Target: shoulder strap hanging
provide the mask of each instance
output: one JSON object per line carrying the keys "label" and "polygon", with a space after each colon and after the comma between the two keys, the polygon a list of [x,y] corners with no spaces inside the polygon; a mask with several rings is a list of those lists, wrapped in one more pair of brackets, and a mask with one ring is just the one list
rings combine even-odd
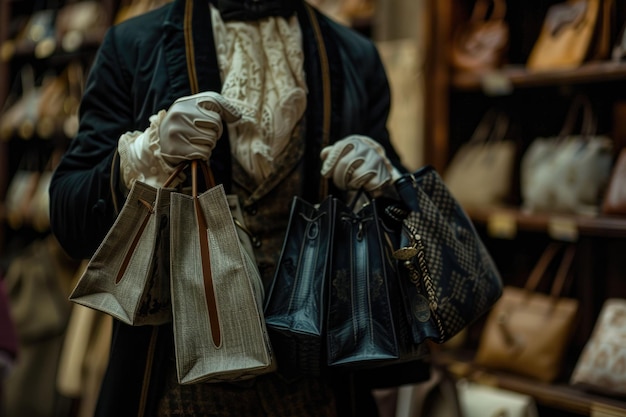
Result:
{"label": "shoulder strap hanging", "polygon": [[[330,143],[331,115],[331,93],[330,70],[327,52],[315,11],[307,2],[305,7],[309,16],[317,44],[317,48],[320,60],[322,79],[323,107],[323,112],[322,149]],[[328,181],[321,180],[319,194],[321,202],[328,194]]]}

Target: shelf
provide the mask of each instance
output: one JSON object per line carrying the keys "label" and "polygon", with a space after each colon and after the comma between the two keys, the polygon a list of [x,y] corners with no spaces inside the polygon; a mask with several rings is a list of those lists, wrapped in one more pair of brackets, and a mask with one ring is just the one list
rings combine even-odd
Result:
{"label": "shelf", "polygon": [[472,352],[462,351],[453,353],[442,351],[434,354],[434,359],[437,364],[445,367],[458,378],[467,378],[473,381],[532,396],[538,404],[582,415],[589,416],[601,410],[611,416],[626,416],[626,400],[586,392],[569,385],[567,382],[545,383],[509,373],[494,371],[472,365]]}
{"label": "shelf", "polygon": [[546,233],[559,240],[574,241],[581,236],[612,238],[626,238],[626,217],[592,216],[551,213],[529,213],[514,207],[494,207],[481,209],[466,209],[467,213],[475,223],[486,226],[488,231],[493,237],[508,238],[515,238],[518,231],[541,232]]}
{"label": "shelf", "polygon": [[472,91],[481,90],[494,95],[507,94],[518,88],[525,88],[560,85],[595,83],[623,80],[626,76],[626,62],[602,61],[589,63],[574,69],[542,71],[530,71],[522,66],[509,66],[497,71],[480,73],[470,72],[457,72],[452,75],[451,84],[453,88],[462,91]]}

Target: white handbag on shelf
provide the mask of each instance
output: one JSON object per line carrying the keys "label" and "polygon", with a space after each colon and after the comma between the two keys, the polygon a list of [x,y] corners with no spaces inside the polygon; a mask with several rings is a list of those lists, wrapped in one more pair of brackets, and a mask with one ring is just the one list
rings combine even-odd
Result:
{"label": "white handbag on shelf", "polygon": [[[613,159],[611,139],[607,136],[595,134],[595,120],[590,102],[584,97],[579,97],[571,106],[563,128],[557,137],[540,137],[535,139],[522,157],[520,177],[523,207],[530,211],[538,211],[585,214],[596,214],[599,210],[601,197],[610,177]],[[580,134],[571,134],[576,113],[583,109],[583,120]]]}
{"label": "white handbag on shelf", "polygon": [[465,380],[459,380],[457,383],[457,390],[463,417],[538,417],[538,412],[534,398],[528,395],[516,392]]}

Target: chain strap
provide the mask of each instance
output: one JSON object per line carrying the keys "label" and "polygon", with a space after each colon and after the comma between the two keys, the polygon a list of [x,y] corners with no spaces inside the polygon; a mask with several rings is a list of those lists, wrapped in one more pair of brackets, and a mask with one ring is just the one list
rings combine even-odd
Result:
{"label": "chain strap", "polygon": [[[420,277],[427,295],[430,309],[438,328],[440,336],[440,341],[444,341],[446,332],[438,312],[438,306],[435,288],[428,267],[426,260],[425,246],[420,234],[416,231],[414,227],[405,222],[405,226],[408,230],[410,239],[413,245],[400,248],[394,252],[393,257],[403,262],[401,263],[409,272],[410,280],[416,286],[418,293],[422,292],[420,285]],[[412,260],[416,258],[419,271],[415,267]]]}

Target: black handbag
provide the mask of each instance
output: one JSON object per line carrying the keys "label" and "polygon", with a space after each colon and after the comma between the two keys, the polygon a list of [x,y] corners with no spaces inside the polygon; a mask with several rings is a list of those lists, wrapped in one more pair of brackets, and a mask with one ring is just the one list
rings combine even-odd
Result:
{"label": "black handbag", "polygon": [[323,354],[323,338],[328,265],[332,243],[333,199],[329,196],[317,207],[298,197],[294,197],[291,208],[289,223],[274,278],[266,299],[265,312],[266,325],[281,368],[287,373],[291,371],[311,375],[319,375],[321,371],[320,367],[325,361]]}
{"label": "black handbag", "polygon": [[327,321],[327,347],[328,365],[335,369],[368,370],[377,369],[383,376],[385,367],[392,366],[405,362],[424,359],[428,353],[426,347],[413,343],[403,304],[393,253],[398,247],[403,222],[387,214],[390,207],[394,207],[398,202],[386,199],[371,199],[355,212],[353,203],[348,205],[334,198],[334,243],[332,248]]}
{"label": "black handbag", "polygon": [[406,174],[395,182],[397,192],[408,209],[408,213],[399,206],[391,208],[392,214],[404,220],[400,246],[393,256],[398,260],[398,272],[405,278],[399,279],[414,343],[422,343],[428,338],[440,344],[448,340],[488,311],[502,295],[502,281],[498,270],[469,217],[447,188],[439,175],[432,166],[426,166],[411,174]]}

